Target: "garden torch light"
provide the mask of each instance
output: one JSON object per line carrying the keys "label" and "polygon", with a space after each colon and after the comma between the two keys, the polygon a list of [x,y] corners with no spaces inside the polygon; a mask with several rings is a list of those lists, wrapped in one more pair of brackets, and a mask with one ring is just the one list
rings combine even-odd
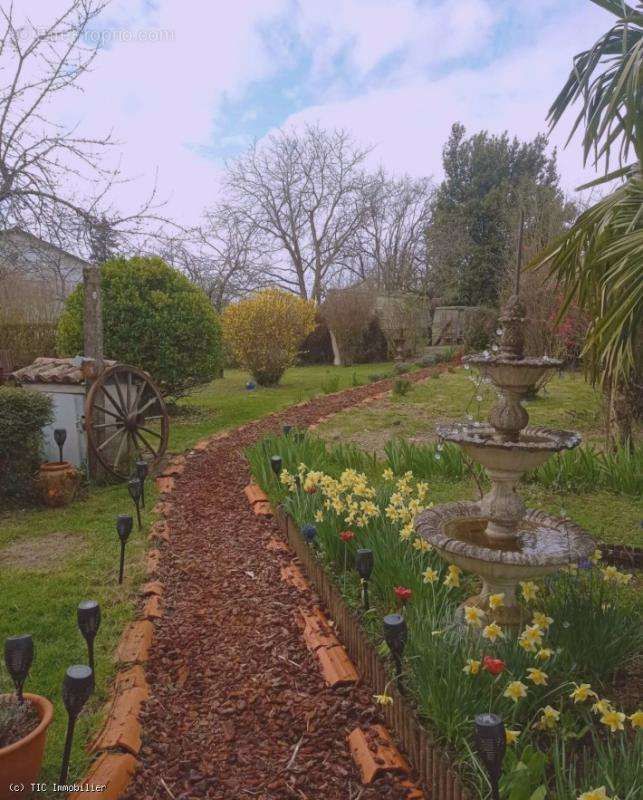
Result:
{"label": "garden torch light", "polygon": [[15,685],[18,702],[23,704],[23,687],[33,661],[34,651],[33,641],[31,635],[26,634],[7,637],[5,641],[5,649],[4,651],[6,667]]}
{"label": "garden torch light", "polygon": [[94,672],[95,668],[94,663],[94,641],[100,625],[101,619],[101,612],[99,604],[95,601],[91,600],[86,600],[79,603],[77,610],[77,621],[79,629],[87,644],[88,652],[88,660],[90,669]]}
{"label": "garden torch light", "polygon": [[373,551],[370,549],[360,548],[356,550],[355,567],[360,577],[362,586],[362,596],[364,611],[367,611],[369,607],[368,586],[368,581],[373,571],[374,561]]}
{"label": "garden torch light", "polygon": [[128,481],[127,485],[130,496],[136,507],[138,530],[140,531],[142,528],[140,509],[140,504],[143,488],[142,481],[137,476]]}
{"label": "garden torch light", "polygon": [[136,476],[139,480],[141,484],[141,504],[142,508],[145,508],[145,481],[147,477],[149,470],[149,466],[147,462],[143,460],[138,460],[135,464],[136,472]]}
{"label": "garden torch light", "polygon": [[94,685],[93,671],[87,665],[75,665],[67,668],[62,688],[62,699],[68,714],[68,722],[59,783],[64,785],[67,779],[74,729],[77,718],[92,692]]}
{"label": "garden torch light", "polygon": [[490,779],[493,800],[500,800],[499,789],[499,783],[506,744],[504,724],[500,716],[492,713],[484,713],[475,716],[475,741],[478,753]]}
{"label": "garden torch light", "polygon": [[63,448],[67,437],[67,433],[66,429],[62,428],[58,428],[53,431],[54,438],[59,450],[59,463],[63,463]]}
{"label": "garden torch light", "polygon": [[286,424],[284,424],[282,429],[283,433],[284,436],[288,436],[292,430],[292,425]]}
{"label": "garden torch light", "polygon": [[116,526],[121,545],[120,554],[119,584],[122,584],[124,571],[125,546],[133,527],[133,518],[128,515],[118,515]]}
{"label": "garden torch light", "polygon": [[383,624],[383,633],[385,641],[388,646],[394,661],[398,688],[401,689],[402,660],[402,656],[407,639],[407,625],[403,616],[399,614],[391,614],[384,617]]}
{"label": "garden torch light", "polygon": [[282,457],[278,455],[273,455],[270,459],[271,468],[274,474],[278,477],[282,470],[283,461],[282,463]]}

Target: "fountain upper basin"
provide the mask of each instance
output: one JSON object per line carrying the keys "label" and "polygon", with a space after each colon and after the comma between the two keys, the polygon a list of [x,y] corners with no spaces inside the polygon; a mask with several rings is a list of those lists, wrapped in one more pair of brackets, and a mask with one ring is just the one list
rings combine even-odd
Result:
{"label": "fountain upper basin", "polygon": [[518,441],[498,441],[493,427],[487,424],[457,423],[437,425],[438,435],[443,439],[458,444],[470,456],[489,470],[511,472],[518,474],[534,469],[546,461],[554,453],[579,446],[581,439],[580,435],[574,432],[529,426],[521,431]]}
{"label": "fountain upper basin", "polygon": [[559,359],[544,357],[525,357],[518,359],[482,353],[465,356],[463,362],[477,367],[484,376],[490,378],[495,386],[523,395],[541,379],[548,371],[561,368],[564,362]]}

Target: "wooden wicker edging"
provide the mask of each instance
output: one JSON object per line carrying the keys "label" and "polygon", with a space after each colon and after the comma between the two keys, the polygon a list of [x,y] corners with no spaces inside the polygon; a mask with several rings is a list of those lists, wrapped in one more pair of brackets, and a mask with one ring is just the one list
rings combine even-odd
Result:
{"label": "wooden wicker edging", "polygon": [[382,714],[408,756],[421,781],[425,786],[432,800],[472,800],[471,794],[461,785],[459,777],[452,768],[444,751],[420,722],[415,710],[407,699],[399,693],[391,681],[391,675],[376,650],[366,637],[359,621],[350,609],[324,569],[311,554],[311,548],[305,543],[294,520],[279,507],[275,513],[275,520],[299,559],[312,584],[329,611],[339,630],[342,642],[365,679],[379,694],[385,692],[393,698],[393,704],[382,706]]}

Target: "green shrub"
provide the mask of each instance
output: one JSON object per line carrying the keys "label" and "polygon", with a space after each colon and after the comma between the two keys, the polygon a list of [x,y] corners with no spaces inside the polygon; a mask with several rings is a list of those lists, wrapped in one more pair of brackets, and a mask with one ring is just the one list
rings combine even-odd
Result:
{"label": "green shrub", "polygon": [[392,392],[394,396],[401,397],[406,396],[412,388],[411,380],[399,378],[394,381]]}
{"label": "green shrub", "polygon": [[[204,292],[195,286],[183,275],[158,258],[138,257],[130,259],[116,259],[106,262],[102,268],[102,291],[105,357],[145,369],[168,396],[178,397],[194,386],[208,382],[219,373],[221,362],[221,339],[218,318]],[[69,297],[58,325],[57,344],[60,355],[75,355],[83,351],[83,288],[81,284]]]}
{"label": "green shrub", "polygon": [[11,321],[13,322],[0,322],[0,350],[8,350],[12,363],[13,370],[31,364],[37,357],[46,356],[54,356],[56,352],[56,328],[55,323],[49,322]]}
{"label": "green shrub", "polygon": [[324,394],[331,394],[339,391],[340,379],[338,375],[334,376],[330,375],[323,379],[321,383],[321,389]]}
{"label": "green shrub", "polygon": [[42,427],[50,423],[53,419],[51,398],[38,392],[4,386],[0,390],[0,499],[29,499],[33,492],[33,478],[41,461]]}

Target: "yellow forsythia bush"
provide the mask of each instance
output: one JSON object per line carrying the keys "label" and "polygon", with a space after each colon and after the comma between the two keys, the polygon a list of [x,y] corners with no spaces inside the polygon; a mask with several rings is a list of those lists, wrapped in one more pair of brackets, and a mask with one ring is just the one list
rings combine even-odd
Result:
{"label": "yellow forsythia bush", "polygon": [[224,340],[236,361],[251,373],[259,385],[268,386],[277,384],[285,370],[294,363],[302,340],[315,328],[316,309],[313,302],[304,300],[286,291],[272,288],[260,291],[226,308],[221,318]]}

